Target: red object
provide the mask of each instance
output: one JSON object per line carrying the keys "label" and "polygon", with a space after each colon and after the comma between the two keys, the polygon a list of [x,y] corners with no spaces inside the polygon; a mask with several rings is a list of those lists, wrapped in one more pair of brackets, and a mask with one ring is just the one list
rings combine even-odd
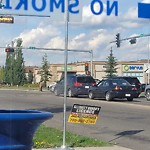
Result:
{"label": "red object", "polygon": [[6,47],[5,52],[14,52],[14,48],[7,48]]}
{"label": "red object", "polygon": [[118,86],[117,86],[113,89],[116,90],[122,90],[122,88]]}
{"label": "red object", "polygon": [[74,86],[78,87],[83,85],[81,84],[83,83],[76,82],[75,81]]}

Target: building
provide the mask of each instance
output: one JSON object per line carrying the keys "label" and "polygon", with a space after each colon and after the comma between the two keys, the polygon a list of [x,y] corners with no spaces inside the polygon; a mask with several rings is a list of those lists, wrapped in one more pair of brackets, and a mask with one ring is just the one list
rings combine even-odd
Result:
{"label": "building", "polygon": [[[137,61],[121,61],[117,62],[117,74],[115,75],[122,76],[135,76],[139,79],[141,83],[150,83],[149,81],[150,77],[149,77],[147,60],[141,60]],[[91,72],[93,72],[92,75],[95,79],[103,79],[106,75],[104,66],[106,65],[106,61],[93,61],[92,63],[90,62],[80,62],[67,64],[67,73],[86,74],[91,74]],[[52,82],[60,80],[64,72],[64,64],[51,64],[50,67],[50,72],[52,75],[52,76],[49,82]],[[34,77],[35,79],[33,80],[37,83],[39,80],[40,82],[40,76],[39,71],[40,73],[40,68],[37,67],[33,69]],[[87,69],[86,66],[88,63],[88,71],[85,69]]]}

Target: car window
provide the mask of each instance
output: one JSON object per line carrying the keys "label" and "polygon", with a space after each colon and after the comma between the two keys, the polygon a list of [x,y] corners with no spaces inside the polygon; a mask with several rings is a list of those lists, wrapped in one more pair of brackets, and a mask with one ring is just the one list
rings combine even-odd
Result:
{"label": "car window", "polygon": [[77,82],[84,83],[95,83],[95,80],[91,77],[77,77]]}
{"label": "car window", "polygon": [[64,82],[63,78],[62,80],[59,81],[59,84],[65,83]]}
{"label": "car window", "polygon": [[131,84],[129,83],[125,80],[112,80],[112,84],[115,86],[126,86]]}
{"label": "car window", "polygon": [[74,76],[70,76],[69,78],[68,76],[68,83],[71,83],[75,82],[75,77]]}
{"label": "car window", "polygon": [[105,80],[102,81],[97,84],[97,86],[101,86],[105,85],[106,80],[105,82]]}
{"label": "car window", "polygon": [[131,84],[132,84],[136,85],[140,83],[138,79],[136,78],[125,78],[125,80],[126,80]]}
{"label": "car window", "polygon": [[103,86],[109,86],[109,82],[107,81],[106,80],[103,84]]}

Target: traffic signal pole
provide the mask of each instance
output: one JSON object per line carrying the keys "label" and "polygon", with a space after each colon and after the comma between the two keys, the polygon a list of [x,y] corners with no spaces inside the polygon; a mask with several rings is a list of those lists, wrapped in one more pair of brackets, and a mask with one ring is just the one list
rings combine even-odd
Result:
{"label": "traffic signal pole", "polygon": [[[90,64],[91,68],[90,66],[91,70],[91,74],[93,77],[93,50],[80,50],[72,49],[68,49],[68,52],[72,51],[70,52],[84,53],[89,53],[90,55],[90,62],[91,66]],[[22,49],[35,50],[39,50],[43,51],[41,50],[52,51],[65,51],[65,49],[60,49],[52,48],[48,48],[34,47],[21,47]],[[3,46],[1,47],[0,48],[2,48],[7,49],[5,48],[8,48]],[[18,48],[19,47],[13,47],[14,50]],[[11,48],[10,46],[9,48]]]}
{"label": "traffic signal pole", "polygon": [[[150,34],[141,34],[141,35],[130,37],[118,40],[121,42],[122,41],[135,39],[145,37],[150,36]],[[115,41],[111,41],[110,43],[116,43],[116,39]],[[116,33],[116,35],[117,35],[117,34]]]}

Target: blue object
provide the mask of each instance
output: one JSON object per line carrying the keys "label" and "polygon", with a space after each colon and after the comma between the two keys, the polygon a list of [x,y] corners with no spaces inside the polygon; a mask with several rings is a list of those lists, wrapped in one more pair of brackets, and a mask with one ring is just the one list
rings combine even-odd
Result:
{"label": "blue object", "polygon": [[46,112],[34,110],[0,110],[0,150],[31,150],[33,145],[33,137],[36,130],[44,121],[53,117],[53,114],[49,112]]}
{"label": "blue object", "polygon": [[150,19],[150,4],[146,3],[138,3],[138,17],[141,18],[145,18]]}

